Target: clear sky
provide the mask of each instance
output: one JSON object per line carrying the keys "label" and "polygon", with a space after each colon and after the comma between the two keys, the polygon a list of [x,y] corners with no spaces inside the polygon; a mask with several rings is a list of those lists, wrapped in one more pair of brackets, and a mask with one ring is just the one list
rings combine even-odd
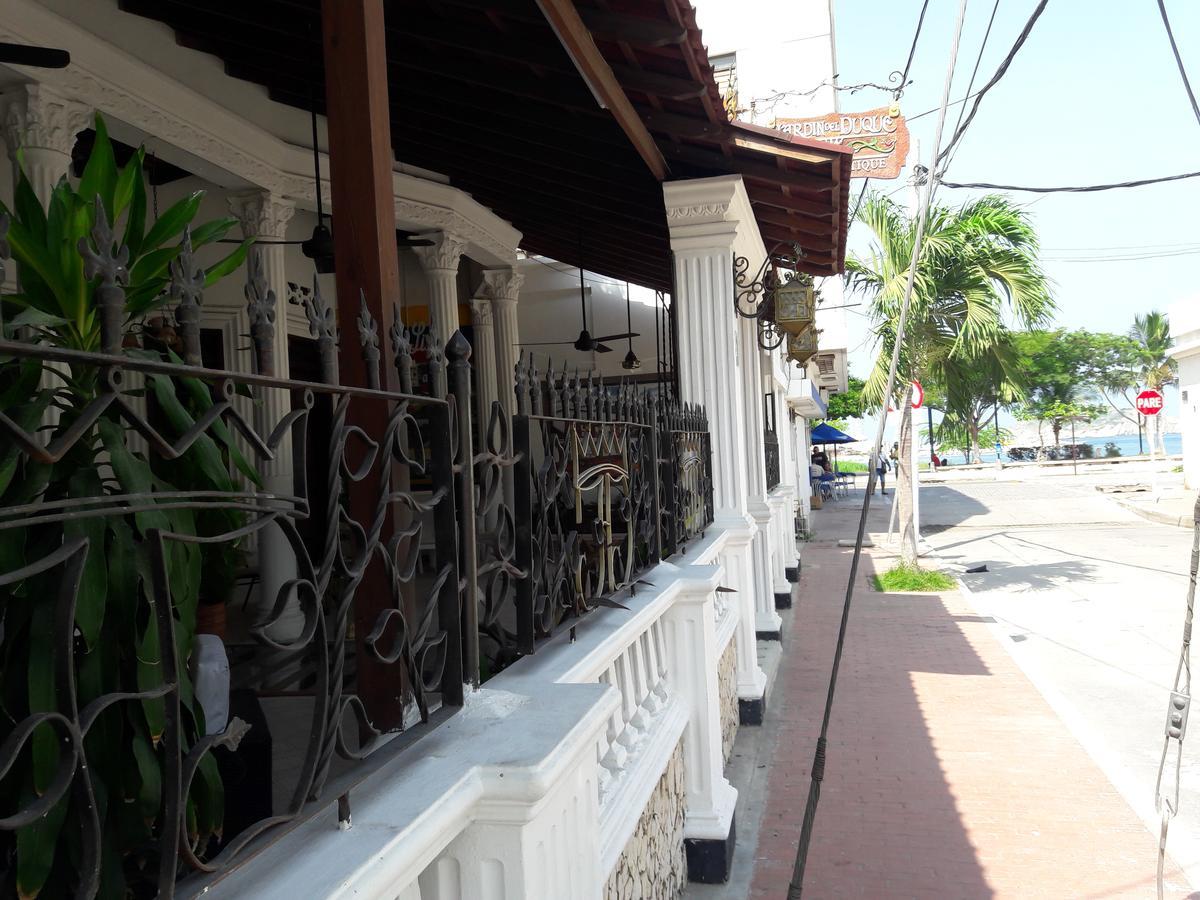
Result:
{"label": "clear sky", "polygon": [[[1183,89],[1155,0],[1052,0],[1003,80],[985,98],[946,175],[948,180],[1033,185],[1072,185],[1122,181],[1200,170],[1200,129]],[[1013,195],[1028,203],[1041,237],[1046,270],[1054,282],[1058,323],[1069,328],[1127,332],[1135,314],[1185,301],[1200,302],[1200,177],[1196,180],[1095,194]],[[903,67],[921,5],[920,0],[834,0],[839,83],[887,82],[889,73]],[[909,118],[938,106],[959,0],[931,0],[901,107]],[[974,89],[987,82],[1036,5],[1036,0],[1001,0]],[[1166,0],[1175,35],[1195,90],[1200,93],[1200,1]],[[995,0],[970,0],[951,100],[963,97]],[[865,318],[850,309],[851,371],[864,376],[873,356],[864,345],[870,338]],[[887,96],[870,89],[841,95],[840,108],[848,112],[880,106]],[[1065,257],[1101,257],[1188,249],[1185,255],[1137,260],[1070,262]],[[926,157],[932,148],[936,112],[910,123]],[[906,201],[907,170],[900,180],[870,184]],[[941,189],[937,202],[957,204],[969,197],[966,191]],[[862,225],[851,229],[850,250],[866,247]],[[959,107],[951,107],[945,135],[952,133]],[[857,197],[861,182],[854,181],[850,202]]]}

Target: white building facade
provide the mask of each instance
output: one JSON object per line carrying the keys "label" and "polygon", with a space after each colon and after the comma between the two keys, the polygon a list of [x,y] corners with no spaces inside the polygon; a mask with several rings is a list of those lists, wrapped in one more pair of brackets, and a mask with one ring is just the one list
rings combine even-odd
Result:
{"label": "white building facade", "polygon": [[[483,432],[495,408],[510,422],[522,414],[514,380],[525,344],[571,368],[633,383],[706,409],[712,484],[711,525],[622,591],[618,604],[597,608],[479,686],[468,685],[462,708],[393,753],[384,747],[344,794],[305,800],[304,811],[228,866],[223,855],[209,868],[181,861],[180,896],[547,899],[676,896],[686,880],[723,881],[735,853],[738,794],[723,774],[738,727],[758,725],[772,712],[757,641],[782,639],[778,606],[791,604],[796,563],[795,520],[808,492],[804,416],[819,416],[830,388],[811,365],[806,376],[759,343],[758,324],[735,313],[735,258],[757,270],[768,255],[747,176],[732,174],[668,178],[644,215],[664,217],[673,292],[637,288],[627,312],[623,286],[611,276],[585,275],[582,315],[575,268],[524,250],[522,231],[441,173],[397,162],[391,174],[396,229],[415,238],[398,248],[399,296],[381,299],[397,325],[429,326],[440,342],[469,331],[474,416]],[[340,299],[334,275],[316,273],[300,246],[318,224],[318,199],[332,217],[326,120],[319,118],[314,149],[307,113],[238,78],[215,55],[181,46],[167,25],[126,11],[117,1],[11,0],[0,13],[0,40],[70,50],[72,64],[63,70],[0,65],[6,167],[0,167],[0,201],[12,208],[15,168],[20,164],[43,205],[61,178],[78,182],[78,138],[102,115],[112,136],[127,147],[144,146],[155,162],[145,186],[157,212],[196,190],[204,193],[198,221],[234,216],[234,236],[256,239],[265,287],[274,295],[275,378],[310,382],[315,327],[306,313],[319,293],[335,313]],[[208,369],[256,374],[249,336],[257,325],[244,270],[207,289],[199,312]],[[296,559],[281,530],[267,527],[253,535],[250,563],[256,573],[249,606],[266,616],[298,579]],[[833,196],[829,229],[844,248],[847,154],[797,140],[793,149],[825,174],[802,176]],[[289,495],[299,467],[284,436],[263,471],[263,493]],[[595,335],[638,332],[604,355],[541,346],[573,339],[582,323]],[[266,431],[297,402],[279,388],[265,390],[245,414]],[[274,623],[273,639],[305,631],[299,595]],[[819,312],[823,352],[846,357],[837,319]],[[277,739],[269,754],[276,770],[294,764],[295,750]],[[279,697],[262,702],[270,728],[287,718]],[[19,289],[21,269],[8,264],[4,293]],[[196,255],[202,267],[229,251],[205,247]],[[836,277],[822,283],[827,305],[841,295]],[[814,7],[818,27],[832,48],[827,16]],[[621,369],[627,350],[637,353],[641,369]],[[322,178],[314,183],[313,149]]]}

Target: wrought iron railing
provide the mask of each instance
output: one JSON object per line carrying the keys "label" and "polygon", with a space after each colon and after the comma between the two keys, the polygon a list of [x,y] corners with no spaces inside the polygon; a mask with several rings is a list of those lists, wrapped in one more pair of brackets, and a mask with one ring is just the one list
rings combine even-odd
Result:
{"label": "wrought iron railing", "polygon": [[[417,367],[404,329],[391,329],[392,360],[382,360],[378,324],[362,301],[357,346],[365,364],[366,386],[339,386],[334,316],[315,288],[304,304],[314,339],[308,380],[274,378],[274,299],[252,254],[246,290],[255,375],[202,366],[202,274],[185,245],[173,269],[171,328],[129,330],[119,248],[105,231],[84,252],[95,276],[100,353],[0,339],[0,663],[4,675],[6,724],[0,726],[0,877],[11,886],[24,846],[41,841],[41,862],[71,870],[71,891],[85,897],[114,882],[136,897],[197,890],[334,802],[345,820],[360,779],[462,705],[465,689],[535,650],[536,644],[600,605],[619,606],[642,572],[697,538],[713,520],[711,452],[704,413],[631,387],[537,371],[524,359],[516,372],[517,412],[510,420],[497,402],[473,442],[470,348],[460,332]],[[197,634],[217,633],[231,671],[225,702],[213,705]],[[393,365],[398,392],[380,389]]]}
{"label": "wrought iron railing", "polygon": [[768,429],[764,433],[764,459],[766,479],[766,487],[768,491],[772,490],[780,484],[781,478],[780,448],[778,437],[775,431]]}

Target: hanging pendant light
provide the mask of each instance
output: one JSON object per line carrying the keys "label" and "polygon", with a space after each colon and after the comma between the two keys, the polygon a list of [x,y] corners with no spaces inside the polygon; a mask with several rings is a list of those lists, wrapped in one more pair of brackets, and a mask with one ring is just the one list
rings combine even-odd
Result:
{"label": "hanging pendant light", "polygon": [[621,365],[624,370],[634,370],[640,368],[641,362],[633,350],[632,340],[633,335],[632,331],[630,290],[628,280],[626,286],[627,321],[628,345],[628,351]]}

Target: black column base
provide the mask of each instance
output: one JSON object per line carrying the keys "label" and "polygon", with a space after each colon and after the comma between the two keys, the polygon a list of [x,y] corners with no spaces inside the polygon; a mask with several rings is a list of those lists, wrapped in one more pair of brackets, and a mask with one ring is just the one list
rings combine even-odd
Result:
{"label": "black column base", "polygon": [[767,631],[756,631],[756,639],[760,641],[773,641],[782,642],[782,630],[769,630]]}
{"label": "black column base", "polygon": [[739,698],[739,724],[744,725],[762,725],[764,720],[767,701],[765,690],[763,696],[758,698],[747,699]]}
{"label": "black column base", "polygon": [[731,820],[729,834],[723,839],[688,839],[684,841],[689,881],[707,884],[727,883],[731,870],[736,840],[736,815]]}
{"label": "black column base", "polygon": [[789,583],[794,584],[798,583],[800,579],[800,573],[801,567],[798,560],[796,567],[785,567],[785,578]]}
{"label": "black column base", "polygon": [[774,596],[775,600],[775,608],[778,610],[787,609],[791,609],[793,604],[791,591],[785,592],[775,592]]}

